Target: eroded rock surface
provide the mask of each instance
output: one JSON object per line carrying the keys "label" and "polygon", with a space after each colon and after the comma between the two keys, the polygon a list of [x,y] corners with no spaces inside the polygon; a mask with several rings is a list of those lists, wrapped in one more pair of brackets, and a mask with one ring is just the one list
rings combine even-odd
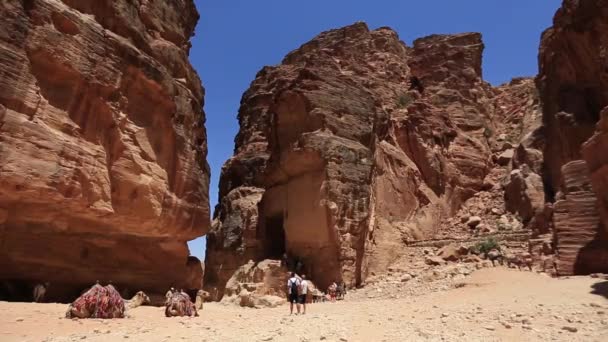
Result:
{"label": "eroded rock surface", "polygon": [[583,1],[565,0],[554,18],[554,25],[543,34],[540,51],[540,73],[537,80],[543,104],[543,122],[547,142],[544,148],[544,162],[543,176],[549,202],[555,202],[553,220],[557,242],[559,274],[566,274],[608,271],[608,242],[605,229],[608,225],[606,214],[607,206],[606,196],[607,158],[606,129],[605,120],[600,120],[602,111],[608,104],[608,61],[606,51],[608,47],[608,1],[602,0]]}
{"label": "eroded rock surface", "polygon": [[[223,303],[233,303],[245,307],[261,308],[266,307],[275,307],[283,304],[287,302],[286,286],[288,277],[287,271],[280,261],[270,260],[266,260],[256,263],[250,260],[249,262],[239,267],[229,280],[226,285],[224,296],[222,300]],[[218,297],[218,294],[210,294],[214,297]]]}
{"label": "eroded rock surface", "polygon": [[135,290],[162,290],[171,285],[187,288],[200,287],[200,262],[189,260],[186,242],[205,233],[209,227],[207,145],[202,108],[204,92],[197,74],[188,62],[189,41],[199,16],[192,1],[7,0],[0,4],[0,199],[0,278],[69,283],[54,288],[89,285],[99,278]]}
{"label": "eroded rock surface", "polygon": [[[239,113],[240,130],[235,140],[235,155],[224,165],[220,182],[220,200],[208,239],[206,263],[205,287],[222,295],[227,279],[248,260],[281,259],[284,253],[300,261],[301,270],[323,289],[333,281],[343,281],[350,286],[361,284],[371,273],[382,272],[403,254],[407,244],[453,234],[442,225],[443,220],[454,216],[470,200],[481,201],[475,194],[483,192],[501,202],[500,211],[504,213],[503,194],[498,182],[507,175],[509,166],[497,166],[493,160],[506,149],[515,148],[540,117],[537,94],[531,79],[519,79],[495,89],[482,80],[482,45],[481,34],[435,35],[415,40],[413,47],[407,47],[390,28],[383,28],[370,31],[364,23],[357,24],[323,33],[289,54],[280,65],[262,69],[243,96]],[[411,76],[417,77],[423,85],[423,92],[410,88]],[[465,224],[455,228],[464,237],[474,234]],[[469,210],[486,214],[486,207],[474,209]],[[530,118],[524,126],[522,117]],[[518,125],[513,134],[511,125]]]}

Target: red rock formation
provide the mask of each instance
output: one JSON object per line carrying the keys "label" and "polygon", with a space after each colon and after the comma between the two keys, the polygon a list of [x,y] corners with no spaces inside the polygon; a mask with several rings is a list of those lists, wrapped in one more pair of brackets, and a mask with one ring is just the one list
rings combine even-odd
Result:
{"label": "red rock formation", "polygon": [[200,263],[188,259],[187,241],[204,234],[208,227],[208,167],[206,161],[206,136],[202,109],[204,92],[197,74],[188,62],[189,40],[199,17],[192,1],[179,1],[35,0],[27,1],[7,0],[0,4],[0,198],[0,278],[50,281],[79,287],[100,280],[112,280],[120,286],[151,291],[163,291],[167,286],[200,287]]}
{"label": "red rock formation", "polygon": [[518,78],[496,89],[501,93],[494,99],[503,124],[503,132],[496,132],[500,135],[494,149],[499,153],[501,151],[510,152],[509,165],[509,174],[505,182],[504,193],[505,210],[517,214],[523,224],[532,229],[534,234],[546,234],[549,229],[545,218],[545,196],[542,178],[543,150],[545,140],[542,124],[542,112],[540,108],[540,100],[536,86],[531,78]]}
{"label": "red rock formation", "polygon": [[554,26],[543,34],[539,56],[540,72],[537,80],[543,104],[543,121],[546,138],[544,153],[544,175],[548,200],[555,201],[553,221],[557,241],[559,274],[586,273],[596,271],[608,271],[608,241],[603,227],[608,227],[606,192],[606,166],[605,121],[600,121],[600,113],[608,104],[608,75],[606,51],[608,44],[608,1],[602,0],[579,1],[565,0],[554,18]]}
{"label": "red rock formation", "polygon": [[583,146],[583,156],[587,163],[591,175],[591,179],[598,201],[598,207],[602,220],[605,232],[608,233],[608,153],[605,152],[608,151],[608,108],[604,108],[601,114],[601,118],[596,127],[596,132]]}
{"label": "red rock formation", "polygon": [[[480,34],[436,35],[417,40],[412,48],[407,48],[394,31],[384,27],[371,32],[362,22],[341,29],[325,32],[288,55],[281,65],[262,69],[243,96],[239,113],[240,130],[235,140],[235,155],[223,166],[220,184],[220,200],[207,244],[205,286],[220,297],[228,280],[235,271],[249,260],[279,259],[284,252],[303,261],[302,271],[323,289],[334,279],[351,285],[362,284],[369,273],[382,271],[402,253],[407,242],[436,237],[441,220],[454,214],[467,199],[487,187],[486,176],[491,172],[493,147],[502,144],[492,132],[505,132],[506,110],[497,110],[495,97],[502,93],[482,80],[481,62],[483,47]],[[416,76],[422,83],[424,91],[410,90],[410,76]],[[527,94],[520,99],[528,104]]]}

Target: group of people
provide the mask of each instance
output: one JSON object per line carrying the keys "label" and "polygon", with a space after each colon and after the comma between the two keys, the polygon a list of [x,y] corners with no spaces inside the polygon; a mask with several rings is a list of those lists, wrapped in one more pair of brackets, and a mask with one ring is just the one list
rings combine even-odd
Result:
{"label": "group of people", "polygon": [[[313,302],[317,301],[314,297],[316,297],[314,291],[319,292],[316,289],[311,289],[315,286],[307,279],[305,274],[298,276],[295,272],[291,272],[288,280],[287,281],[287,295],[290,306],[290,314],[293,314],[295,303],[296,310],[296,314],[306,314],[307,295],[313,290]],[[330,301],[334,302],[338,299],[344,299],[346,292],[346,286],[344,282],[339,283],[333,282],[328,288],[328,296]],[[325,301],[325,295],[321,293],[323,297],[323,301]]]}
{"label": "group of people", "polygon": [[287,282],[287,290],[288,300],[290,304],[290,314],[293,314],[294,303],[296,306],[297,314],[300,314],[300,304],[303,308],[302,314],[306,314],[306,298],[308,294],[309,284],[305,274],[300,277],[297,276],[295,272],[291,272],[290,276]]}
{"label": "group of people", "polygon": [[334,282],[329,286],[328,291],[330,298],[331,301],[336,301],[336,299],[344,299],[344,298],[346,294],[346,286],[344,282],[342,282],[338,284]]}

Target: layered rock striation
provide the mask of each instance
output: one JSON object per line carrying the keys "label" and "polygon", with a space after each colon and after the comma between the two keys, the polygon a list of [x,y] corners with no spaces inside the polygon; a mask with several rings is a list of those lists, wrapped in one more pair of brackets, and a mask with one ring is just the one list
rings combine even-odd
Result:
{"label": "layered rock striation", "polygon": [[565,0],[554,18],[554,26],[543,33],[540,50],[539,61],[540,70],[537,80],[543,105],[543,121],[546,137],[546,143],[543,151],[544,161],[543,176],[546,187],[547,200],[552,203],[554,211],[553,222],[558,260],[558,273],[564,275],[608,271],[607,207],[606,188],[608,174],[606,166],[608,160],[605,118],[608,102],[608,1],[602,0],[583,1]]}
{"label": "layered rock striation", "polygon": [[0,278],[65,283],[54,288],[79,288],[96,280],[109,281],[132,290],[164,291],[169,285],[199,289],[202,275],[201,263],[189,257],[186,241],[203,235],[209,227],[207,146],[202,107],[204,92],[197,74],[188,62],[189,42],[199,16],[192,1],[31,0],[27,1],[7,0],[0,4],[0,206]]}
{"label": "layered rock striation", "polygon": [[[521,121],[520,116],[530,117],[529,123],[539,118],[537,97],[531,80],[518,80],[498,90],[482,80],[482,54],[484,46],[480,34],[434,35],[416,40],[411,48],[406,46],[390,28],[369,30],[364,23],[357,24],[323,33],[286,56],[280,65],[262,69],[243,96],[239,113],[240,130],[235,140],[235,154],[222,168],[218,204],[207,242],[205,286],[220,297],[228,280],[237,269],[249,260],[280,259],[283,255],[300,261],[301,270],[323,289],[333,281],[343,281],[350,286],[361,285],[369,274],[382,271],[404,252],[403,246],[416,241],[435,238],[441,232],[441,220],[453,216],[474,194],[500,186],[487,180],[505,143],[502,132],[509,131],[509,120]],[[533,128],[531,123],[514,134],[514,146]],[[419,90],[411,89],[411,77],[416,77],[424,87]],[[504,104],[523,103],[522,111],[511,111]],[[499,100],[500,96],[510,96],[511,100]]]}

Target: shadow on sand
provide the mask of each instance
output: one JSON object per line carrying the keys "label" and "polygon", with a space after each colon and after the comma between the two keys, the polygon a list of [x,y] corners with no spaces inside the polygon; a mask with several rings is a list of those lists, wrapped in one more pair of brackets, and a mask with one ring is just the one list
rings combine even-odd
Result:
{"label": "shadow on sand", "polygon": [[608,299],[608,281],[601,281],[603,282],[599,282],[592,285],[592,289],[591,293],[593,294],[600,295]]}

